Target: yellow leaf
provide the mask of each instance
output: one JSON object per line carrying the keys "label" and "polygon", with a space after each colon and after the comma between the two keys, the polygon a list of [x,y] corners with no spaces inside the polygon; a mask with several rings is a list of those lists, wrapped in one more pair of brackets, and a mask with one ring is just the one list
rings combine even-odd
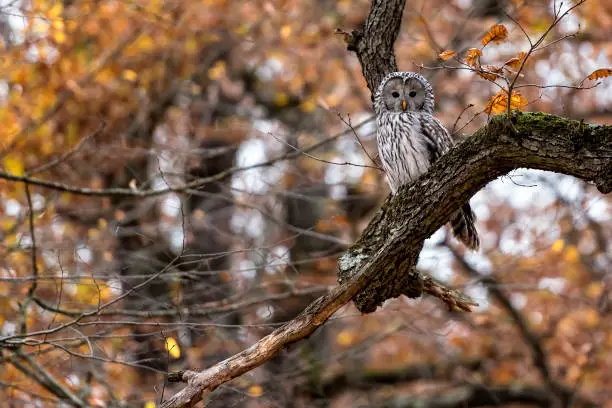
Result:
{"label": "yellow leaf", "polygon": [[144,406],[144,408],[156,408],[156,406],[155,402],[151,401],[147,401]]}
{"label": "yellow leaf", "polygon": [[65,29],[64,28],[64,22],[61,20],[54,20],[51,25],[54,29],[61,30]]}
{"label": "yellow leaf", "polygon": [[12,156],[9,156],[4,158],[3,163],[5,170],[10,173],[20,176],[24,174],[24,165],[22,161]]}
{"label": "yellow leaf", "polygon": [[557,239],[553,244],[551,247],[552,252],[559,253],[563,250],[565,244],[563,240],[561,239]]}
{"label": "yellow leaf", "polygon": [[248,392],[249,396],[257,398],[263,395],[263,388],[259,385],[253,385],[248,388]]}
{"label": "yellow leaf", "polygon": [[[491,114],[491,113],[498,114],[503,112],[507,110],[508,106],[508,95],[506,90],[501,90],[489,100],[484,110],[486,113]],[[512,95],[510,102],[510,109],[519,109],[527,105],[528,101],[523,97],[522,97],[518,91],[514,91]]]}
{"label": "yellow leaf", "polygon": [[342,330],[336,337],[336,341],[339,345],[344,346],[349,346],[354,343],[356,337],[354,332],[346,330]]}
{"label": "yellow leaf", "polygon": [[494,42],[498,44],[502,42],[507,38],[508,32],[505,26],[501,24],[497,24],[492,26],[488,33],[484,36],[481,42],[484,47],[490,42]]}
{"label": "yellow leaf", "polygon": [[208,77],[212,80],[217,80],[221,78],[225,75],[226,69],[226,65],[225,61],[217,61],[208,71]]}
{"label": "yellow leaf", "polygon": [[330,94],[326,96],[324,100],[330,108],[331,107],[335,107],[339,104],[340,100],[340,96],[339,96],[336,94]]}
{"label": "yellow leaf", "polygon": [[283,25],[280,30],[280,34],[281,38],[285,40],[288,39],[292,32],[290,25]]}
{"label": "yellow leaf", "polygon": [[604,290],[604,285],[600,282],[592,282],[586,287],[585,292],[585,293],[589,298],[594,299],[598,299],[602,294]]}
{"label": "yellow leaf", "polygon": [[479,57],[483,55],[482,51],[476,48],[470,48],[467,53],[466,56],[466,64],[470,66],[475,67],[480,66],[480,64]]}
{"label": "yellow leaf", "polygon": [[96,76],[96,81],[104,85],[111,83],[115,78],[115,72],[110,68],[106,68],[99,72]]}
{"label": "yellow leaf", "polygon": [[199,48],[197,40],[194,38],[189,38],[185,43],[185,52],[189,54],[195,54],[198,50]]}
{"label": "yellow leaf", "polygon": [[100,234],[100,230],[99,230],[95,228],[90,228],[88,231],[88,238],[91,239],[95,239],[99,238]]}
{"label": "yellow leaf", "polygon": [[180,357],[181,355],[180,348],[176,341],[173,337],[169,337],[167,338],[166,339],[166,348],[170,355],[172,357],[176,359]]}
{"label": "yellow leaf", "polygon": [[248,24],[243,24],[234,30],[234,31],[237,35],[242,36],[248,34],[249,30],[250,29]]}
{"label": "yellow leaf", "polygon": [[317,105],[314,100],[310,99],[306,99],[300,106],[300,109],[305,112],[312,112],[316,109]]}
{"label": "yellow leaf", "polygon": [[110,289],[106,284],[97,282],[93,279],[81,279],[76,285],[76,298],[80,301],[87,304],[96,304],[107,300],[111,298],[112,293]]}
{"label": "yellow leaf", "polygon": [[131,70],[127,69],[129,70],[124,70],[122,73],[122,77],[126,80],[132,82],[136,80],[137,78],[137,74],[135,71]]}
{"label": "yellow leaf", "polygon": [[55,19],[60,17],[62,13],[63,7],[63,3],[60,1],[56,1],[52,7],[48,10],[48,15],[49,19]]}
{"label": "yellow leaf", "polygon": [[63,30],[55,30],[52,36],[55,41],[57,44],[61,44],[65,42],[66,38],[66,36]]}
{"label": "yellow leaf", "polygon": [[568,262],[573,262],[571,263],[577,262],[580,258],[580,254],[578,250],[575,246],[571,245],[567,246],[564,255],[564,259]]}
{"label": "yellow leaf", "polygon": [[280,107],[286,106],[289,102],[289,98],[287,94],[283,92],[278,92],[275,94],[274,101],[275,105],[279,106]]}
{"label": "yellow leaf", "polygon": [[146,35],[141,35],[134,43],[135,47],[142,52],[145,52],[153,50],[155,46],[155,44],[151,36],[144,34]]}
{"label": "yellow leaf", "polygon": [[598,326],[600,322],[600,316],[598,312],[594,309],[590,308],[582,312],[582,321],[583,325],[589,328],[594,328]]}
{"label": "yellow leaf", "polygon": [[602,68],[604,69],[599,69],[591,73],[587,78],[591,80],[593,80],[603,78],[610,76],[612,76],[612,68]]}
{"label": "yellow leaf", "polygon": [[445,61],[455,56],[456,54],[457,53],[453,50],[446,50],[439,54],[439,56],[440,58]]}

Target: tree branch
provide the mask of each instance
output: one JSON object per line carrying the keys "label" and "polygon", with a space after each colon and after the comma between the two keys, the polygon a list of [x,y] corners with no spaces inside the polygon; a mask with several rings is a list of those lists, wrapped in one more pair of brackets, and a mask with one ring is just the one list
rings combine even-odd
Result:
{"label": "tree branch", "polygon": [[362,27],[344,35],[348,50],[356,53],[362,68],[363,74],[367,82],[368,88],[372,91],[372,95],[386,74],[397,71],[397,65],[394,53],[394,45],[400,30],[406,0],[373,0],[370,12]]}
{"label": "tree branch", "polygon": [[[603,194],[612,191],[612,126],[590,126],[579,122],[539,113],[495,117],[488,124],[437,161],[430,170],[415,182],[400,189],[398,195],[387,200],[358,240],[339,260],[338,286],[312,303],[298,316],[245,350],[201,372],[185,371],[171,374],[168,380],[188,382],[187,386],[162,404],[163,408],[193,406],[215,388],[261,365],[287,345],[309,336],[341,307],[353,299],[358,309],[365,313],[372,312],[385,300],[405,294],[414,298],[425,292],[442,299],[451,309],[469,310],[473,303],[460,294],[423,275],[414,268],[425,239],[441,227],[460,206],[487,183],[516,168],[523,167],[560,172],[594,182]],[[344,36],[350,50],[356,52],[369,88],[374,91],[386,73],[397,70],[393,47],[399,32],[405,0],[373,0],[371,11],[362,27]]]}
{"label": "tree branch", "polygon": [[[362,271],[362,265],[376,257],[376,272],[366,288],[354,300],[359,311],[366,313],[374,311],[376,307],[389,298],[404,294],[414,297],[427,290],[419,288],[419,282],[425,279],[414,269],[423,241],[443,225],[458,208],[487,183],[512,170],[521,167],[553,171],[567,174],[595,183],[601,192],[606,193],[612,191],[612,126],[586,125],[579,122],[541,113],[518,113],[509,118],[504,115],[493,118],[487,125],[457,146],[435,163],[428,173],[409,186],[404,186],[396,197],[386,202],[355,244],[339,260],[338,283],[348,282]],[[382,250],[386,255],[379,257],[375,255]]]}
{"label": "tree branch", "polygon": [[371,312],[386,299],[404,294],[415,296],[423,292],[429,293],[444,300],[451,308],[469,310],[470,302],[426,276],[422,276],[414,267],[424,240],[440,228],[459,207],[487,183],[512,170],[521,167],[553,171],[572,175],[586,181],[594,182],[603,194],[612,190],[612,126],[596,126],[540,113],[518,113],[510,118],[504,115],[493,118],[486,126],[447,153],[425,174],[415,182],[400,189],[399,193],[385,203],[359,239],[340,259],[338,272],[340,285],[315,301],[293,320],[274,331],[251,347],[201,372],[187,371],[173,375],[172,379],[187,382],[187,387],[163,403],[162,407],[192,406],[200,400],[203,392],[213,390],[222,384],[245,373],[267,361],[285,346],[310,335],[336,311],[353,298],[357,307],[364,313]]}

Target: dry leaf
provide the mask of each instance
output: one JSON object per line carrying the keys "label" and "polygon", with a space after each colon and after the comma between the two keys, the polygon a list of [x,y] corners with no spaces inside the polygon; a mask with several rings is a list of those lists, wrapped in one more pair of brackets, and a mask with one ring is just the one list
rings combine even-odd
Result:
{"label": "dry leaf", "polygon": [[502,68],[490,65],[482,66],[482,70],[481,70],[477,72],[479,76],[490,81],[495,81],[498,77],[498,76],[494,74],[500,74],[504,73]]}
{"label": "dry leaf", "polygon": [[507,66],[516,70],[518,70],[525,59],[526,57],[526,53],[524,52],[520,52],[519,55],[510,59],[504,63],[504,66]]}
{"label": "dry leaf", "polygon": [[440,59],[441,59],[445,61],[455,56],[456,54],[457,53],[453,50],[446,50],[439,54]]}
{"label": "dry leaf", "polygon": [[578,262],[580,258],[580,254],[578,250],[575,246],[571,245],[567,246],[564,254],[564,259],[568,262],[573,263]]}
{"label": "dry leaf", "polygon": [[591,80],[593,80],[603,78],[610,76],[612,76],[612,68],[603,68],[595,71],[590,74],[587,78]]}
{"label": "dry leaf", "polygon": [[263,388],[259,385],[253,385],[248,388],[248,392],[249,396],[257,398],[257,397],[261,397],[263,394]]}
{"label": "dry leaf", "polygon": [[494,42],[498,44],[502,42],[507,38],[508,32],[505,26],[500,24],[492,26],[488,33],[483,37],[482,41],[482,45],[485,46],[490,42]]}
{"label": "dry leaf", "polygon": [[[502,90],[499,92],[490,99],[487,105],[484,110],[488,114],[492,113],[497,114],[501,113],[507,110],[508,106],[508,94],[506,90]],[[523,97],[522,97],[518,91],[512,93],[510,104],[511,109],[519,109],[527,105],[528,101]]]}
{"label": "dry leaf", "polygon": [[564,240],[560,239],[558,239],[552,244],[551,248],[552,252],[556,253],[560,253],[563,249],[565,245],[565,244]]}
{"label": "dry leaf", "polygon": [[23,161],[13,156],[9,156],[3,159],[3,164],[6,171],[13,174],[13,175],[20,176],[24,174],[25,170]]}
{"label": "dry leaf", "polygon": [[477,67],[481,65],[480,64],[479,57],[483,55],[482,51],[480,49],[474,48],[470,48],[467,53],[466,56],[466,64],[473,67]]}
{"label": "dry leaf", "polygon": [[166,340],[166,350],[169,352],[170,356],[176,359],[180,357],[181,354],[179,345],[173,337],[168,337]]}
{"label": "dry leaf", "polygon": [[352,331],[346,330],[342,330],[344,331],[339,332],[336,337],[336,341],[339,345],[344,346],[349,346],[353,344],[356,339],[356,334]]}

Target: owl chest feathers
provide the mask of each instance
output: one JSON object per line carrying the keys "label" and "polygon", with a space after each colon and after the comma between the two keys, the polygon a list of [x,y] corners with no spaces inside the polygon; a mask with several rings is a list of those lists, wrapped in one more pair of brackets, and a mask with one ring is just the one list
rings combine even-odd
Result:
{"label": "owl chest feathers", "polygon": [[378,129],[377,134],[377,142],[380,158],[393,194],[403,185],[414,180],[427,171],[431,164],[432,160],[431,144],[428,144],[428,140],[424,133],[420,113],[410,112],[401,113],[385,112],[378,115],[377,120]]}

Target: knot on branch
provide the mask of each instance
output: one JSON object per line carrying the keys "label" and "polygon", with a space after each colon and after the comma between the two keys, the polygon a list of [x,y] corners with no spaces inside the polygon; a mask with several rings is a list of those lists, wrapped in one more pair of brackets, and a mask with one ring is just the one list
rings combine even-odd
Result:
{"label": "knot on branch", "polygon": [[337,28],[335,31],[336,34],[341,34],[345,43],[347,44],[347,51],[358,52],[358,45],[363,36],[363,27],[356,30],[352,30],[351,32],[347,32],[341,29]]}
{"label": "knot on branch", "polygon": [[178,371],[172,372],[168,374],[168,382],[172,383],[176,383],[183,382],[185,381],[183,376],[185,372],[185,370],[182,370]]}

